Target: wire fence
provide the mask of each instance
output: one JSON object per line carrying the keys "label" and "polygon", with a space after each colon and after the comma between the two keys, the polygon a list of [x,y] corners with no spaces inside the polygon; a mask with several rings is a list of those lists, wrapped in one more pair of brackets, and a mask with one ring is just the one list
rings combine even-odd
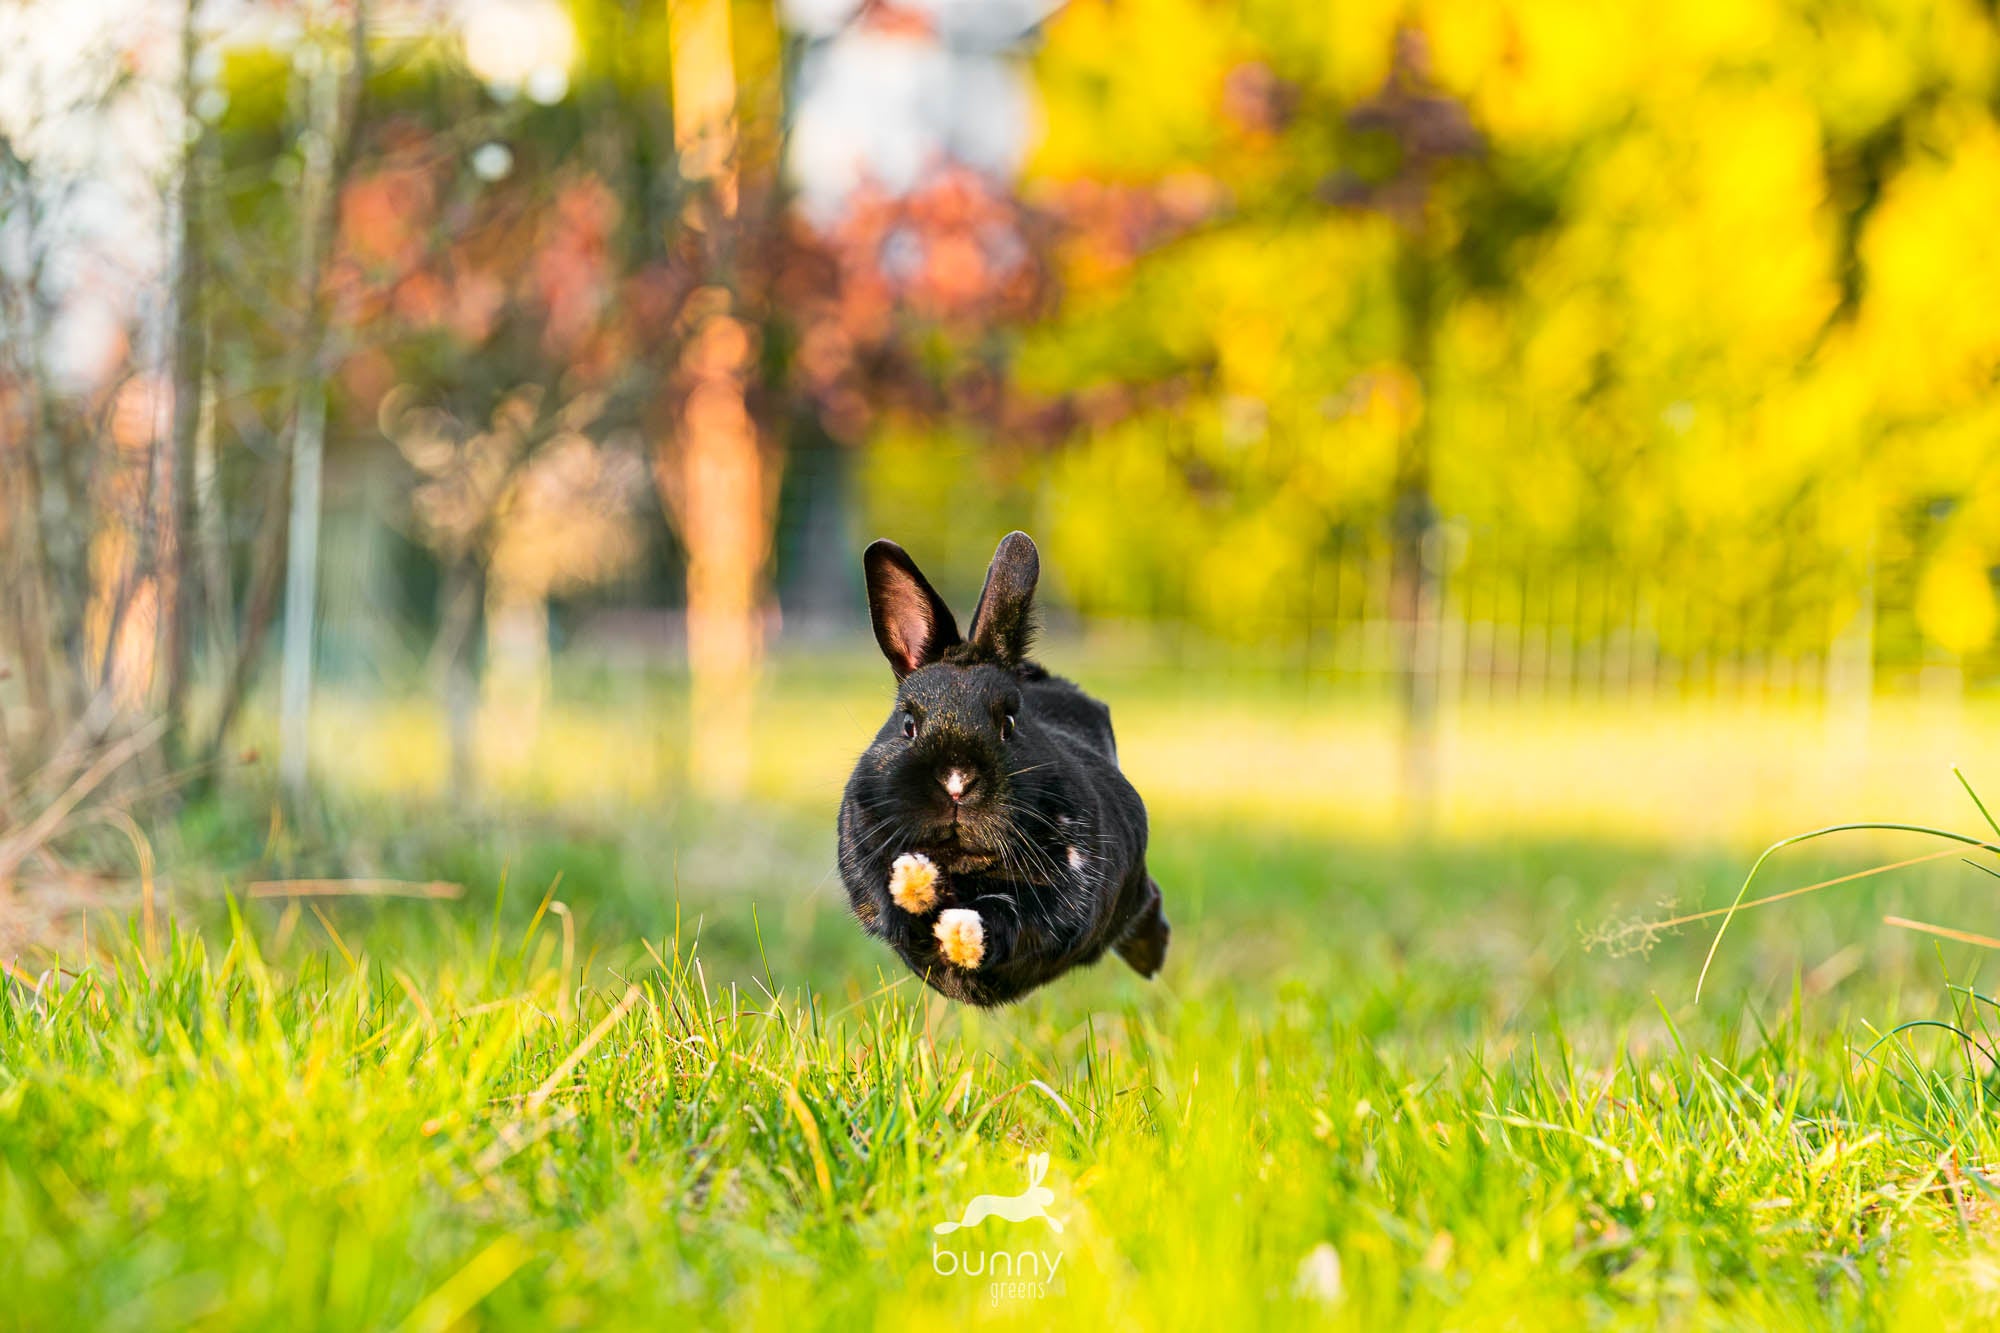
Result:
{"label": "wire fence", "polygon": [[1928,644],[1915,627],[1912,600],[1863,577],[1843,579],[1821,572],[1771,596],[1742,600],[1690,581],[1623,568],[1601,560],[1548,558],[1463,530],[1444,535],[1412,615],[1398,616],[1387,535],[1340,543],[1316,563],[1289,612],[1256,618],[1225,639],[1175,613],[1117,629],[1183,669],[1245,675],[1268,675],[1357,692],[1392,691],[1412,673],[1420,678],[1418,690],[1445,703],[1660,698],[1841,702],[1884,692],[1958,693],[1991,685],[2000,674],[1993,652],[1957,657]]}

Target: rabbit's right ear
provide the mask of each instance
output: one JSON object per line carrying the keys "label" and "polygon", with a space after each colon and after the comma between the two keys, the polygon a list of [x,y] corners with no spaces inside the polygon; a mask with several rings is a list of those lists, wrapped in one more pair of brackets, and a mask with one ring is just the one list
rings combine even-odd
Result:
{"label": "rabbit's right ear", "polygon": [[1028,1171],[1028,1186],[1032,1188],[1039,1185],[1047,1172],[1049,1157],[1047,1153],[1039,1153],[1030,1156],[1027,1163]]}
{"label": "rabbit's right ear", "polygon": [[1033,633],[1033,597],[1039,577],[1039,554],[1033,541],[1025,532],[1015,531],[1005,537],[996,549],[972,622],[970,640],[978,655],[1008,668],[1018,667],[1027,653]]}
{"label": "rabbit's right ear", "polygon": [[874,541],[864,552],[864,567],[871,618],[876,639],[899,681],[919,667],[937,661],[947,649],[961,642],[953,615],[902,547],[887,539]]}

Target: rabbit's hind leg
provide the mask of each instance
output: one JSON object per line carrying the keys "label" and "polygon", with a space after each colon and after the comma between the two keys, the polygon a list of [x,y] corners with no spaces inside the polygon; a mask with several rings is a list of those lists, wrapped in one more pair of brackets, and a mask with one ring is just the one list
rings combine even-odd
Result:
{"label": "rabbit's hind leg", "polygon": [[1164,916],[1162,896],[1155,882],[1148,876],[1145,881],[1144,900],[1139,910],[1115,947],[1118,954],[1140,975],[1149,979],[1155,975],[1163,965],[1171,934],[1170,926]]}

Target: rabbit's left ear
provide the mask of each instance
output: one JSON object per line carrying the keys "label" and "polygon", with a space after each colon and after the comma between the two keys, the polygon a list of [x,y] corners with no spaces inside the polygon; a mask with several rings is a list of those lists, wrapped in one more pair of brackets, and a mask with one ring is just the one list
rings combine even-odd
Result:
{"label": "rabbit's left ear", "polygon": [[1028,1181],[1030,1188],[1039,1185],[1046,1173],[1049,1160],[1048,1153],[1039,1153],[1031,1156],[1028,1160]]}
{"label": "rabbit's left ear", "polygon": [[1035,544],[1025,532],[1017,531],[1008,534],[997,547],[973,618],[969,641],[979,654],[1007,667],[1017,666],[1026,655],[1033,632],[1032,601],[1039,575],[1039,556]]}

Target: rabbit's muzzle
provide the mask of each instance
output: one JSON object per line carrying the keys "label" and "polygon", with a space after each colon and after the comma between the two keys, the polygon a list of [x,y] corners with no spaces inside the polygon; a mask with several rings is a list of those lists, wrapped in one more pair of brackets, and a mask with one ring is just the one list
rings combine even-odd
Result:
{"label": "rabbit's muzzle", "polygon": [[987,843],[971,825],[954,820],[934,837],[921,840],[915,849],[920,851],[948,875],[974,873],[990,869],[1000,861],[997,847]]}

